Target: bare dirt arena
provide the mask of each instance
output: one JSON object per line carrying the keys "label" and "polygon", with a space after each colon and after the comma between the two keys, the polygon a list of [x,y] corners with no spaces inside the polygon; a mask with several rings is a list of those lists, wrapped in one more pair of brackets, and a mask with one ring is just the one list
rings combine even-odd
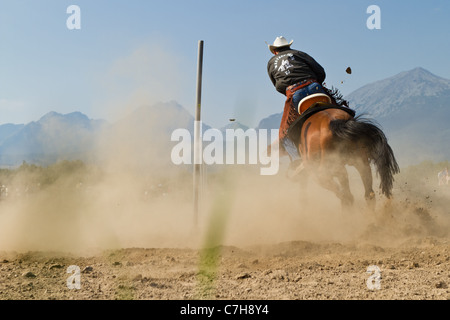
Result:
{"label": "bare dirt arena", "polygon": [[[435,178],[413,169],[402,171],[396,178],[393,198],[389,201],[378,194],[376,213],[369,213],[365,208],[360,180],[350,168],[351,187],[355,197],[355,206],[353,212],[341,212],[338,200],[330,193],[318,187],[312,179],[307,191],[309,203],[299,203],[299,187],[284,177],[282,167],[278,176],[261,176],[254,170],[235,170],[223,175],[208,174],[203,195],[203,206],[195,229],[191,197],[192,183],[188,176],[183,183],[175,179],[163,190],[161,185],[151,186],[128,174],[111,176],[87,187],[73,188],[76,182],[69,179],[43,191],[21,199],[2,201],[0,207],[0,300],[66,300],[116,300],[176,300],[222,299],[245,300],[295,300],[299,299],[368,300],[376,299],[415,300],[448,300],[450,296],[450,211],[449,207],[450,185],[438,186]],[[160,188],[159,192],[149,195],[154,188]],[[74,287],[78,276],[80,288]]]}

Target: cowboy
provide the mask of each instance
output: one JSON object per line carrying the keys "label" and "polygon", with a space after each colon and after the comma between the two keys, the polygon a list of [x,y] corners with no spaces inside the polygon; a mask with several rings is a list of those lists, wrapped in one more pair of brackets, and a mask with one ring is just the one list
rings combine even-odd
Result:
{"label": "cowboy", "polygon": [[277,37],[272,45],[268,44],[269,49],[274,56],[268,61],[267,70],[270,78],[277,91],[281,93],[287,97],[280,126],[278,143],[288,154],[291,161],[288,171],[288,177],[296,174],[295,170],[300,167],[301,163],[300,155],[297,147],[287,135],[287,130],[292,123],[299,115],[297,108],[299,102],[305,97],[311,94],[320,93],[326,93],[322,86],[326,76],[325,72],[322,66],[306,53],[296,50],[290,48],[294,40],[288,41],[282,36]]}

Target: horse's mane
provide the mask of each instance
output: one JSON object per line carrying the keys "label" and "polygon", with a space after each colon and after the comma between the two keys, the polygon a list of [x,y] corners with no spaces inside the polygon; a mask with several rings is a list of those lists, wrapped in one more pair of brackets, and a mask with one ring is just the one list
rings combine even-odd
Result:
{"label": "horse's mane", "polygon": [[330,89],[324,86],[323,87],[324,89],[327,94],[331,97],[332,101],[332,103],[342,107],[345,107],[349,108],[349,102],[343,98],[343,96],[338,89],[333,87]]}

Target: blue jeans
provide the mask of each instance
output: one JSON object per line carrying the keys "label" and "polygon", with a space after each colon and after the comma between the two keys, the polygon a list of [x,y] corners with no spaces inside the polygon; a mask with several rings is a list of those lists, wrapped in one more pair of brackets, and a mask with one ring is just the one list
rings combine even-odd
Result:
{"label": "blue jeans", "polygon": [[284,148],[288,154],[291,161],[295,161],[296,160],[301,159],[300,156],[297,146],[295,145],[290,138],[286,136],[281,141]]}
{"label": "blue jeans", "polygon": [[317,93],[322,93],[326,94],[321,84],[315,82],[307,86],[296,91],[293,96],[292,99],[293,106],[294,106],[296,110],[298,107],[298,103],[304,98],[309,95]]}

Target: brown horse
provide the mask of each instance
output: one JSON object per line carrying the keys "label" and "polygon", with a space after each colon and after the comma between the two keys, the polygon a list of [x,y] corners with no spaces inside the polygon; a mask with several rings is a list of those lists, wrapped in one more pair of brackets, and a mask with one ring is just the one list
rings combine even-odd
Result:
{"label": "brown horse", "polygon": [[399,172],[399,167],[385,135],[382,131],[373,121],[359,117],[354,117],[354,111],[345,106],[337,104],[333,96],[330,102],[315,102],[305,110],[301,107],[302,116],[289,128],[289,135],[298,145],[303,161],[303,168],[299,178],[304,181],[309,173],[315,173],[320,186],[333,192],[341,201],[342,207],[348,207],[353,204],[354,198],[350,190],[348,175],[345,165],[354,166],[360,174],[365,190],[365,198],[369,208],[375,209],[375,193],[373,189],[373,179],[371,165],[373,164],[380,179],[380,188],[383,194],[389,199],[392,195],[394,175]]}

